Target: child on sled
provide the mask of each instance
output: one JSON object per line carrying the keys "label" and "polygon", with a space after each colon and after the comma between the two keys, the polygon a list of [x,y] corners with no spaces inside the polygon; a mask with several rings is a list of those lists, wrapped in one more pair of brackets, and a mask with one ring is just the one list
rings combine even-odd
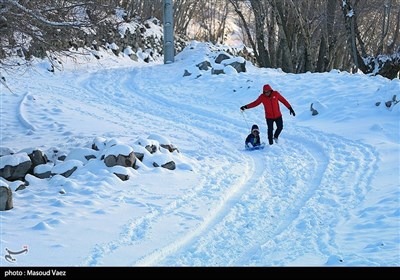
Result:
{"label": "child on sled", "polygon": [[246,149],[257,149],[262,148],[264,147],[264,143],[261,143],[260,138],[260,133],[258,125],[254,124],[251,129],[251,132],[247,137],[245,141],[245,145]]}

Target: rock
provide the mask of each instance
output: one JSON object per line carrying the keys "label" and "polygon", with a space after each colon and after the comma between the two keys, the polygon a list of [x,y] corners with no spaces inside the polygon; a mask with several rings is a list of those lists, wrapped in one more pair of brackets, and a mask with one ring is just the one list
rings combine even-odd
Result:
{"label": "rock", "polygon": [[195,66],[197,67],[201,70],[207,71],[210,67],[211,69],[211,65],[209,61],[204,61],[200,63]]}
{"label": "rock", "polygon": [[240,63],[242,62],[235,61],[229,64],[227,64],[231,66],[238,72],[236,73],[246,72],[246,68],[245,66],[246,62]]}
{"label": "rock", "polygon": [[32,165],[32,169],[37,166],[42,164],[46,164],[48,161],[48,159],[46,155],[40,150],[36,149],[37,150],[34,150],[30,153],[28,153],[29,158],[31,159]]}
{"label": "rock", "polygon": [[176,169],[176,165],[174,161],[171,161],[166,163],[162,165],[160,166],[162,167],[170,170],[174,170]]}
{"label": "rock", "polygon": [[120,154],[116,156],[114,155],[109,155],[105,157],[104,161],[107,167],[112,167],[118,165],[126,167],[133,167],[136,161],[136,157],[134,152],[132,151],[128,156],[122,155]]}
{"label": "rock", "polygon": [[143,161],[144,155],[144,153],[136,152],[134,152],[135,156],[138,160]]}
{"label": "rock", "polygon": [[20,191],[26,189],[26,185],[24,184],[20,184],[16,189],[15,191]]}
{"label": "rock", "polygon": [[60,174],[60,175],[65,177],[67,178],[72,175],[72,174],[77,168],[75,165],[73,168],[65,172]]}
{"label": "rock", "polygon": [[51,170],[51,174],[54,175],[58,174],[65,177],[69,177],[78,167],[82,167],[83,165],[81,161],[77,160],[68,160],[54,166]]}
{"label": "rock", "polygon": [[23,179],[30,169],[32,165],[32,163],[30,159],[26,153],[17,153],[19,154],[8,155],[0,157],[0,176],[9,181],[13,181]]}
{"label": "rock", "polygon": [[219,63],[218,64],[222,62],[223,60],[231,58],[227,55],[222,53],[220,54],[219,54],[215,60],[215,63]]}
{"label": "rock", "polygon": [[114,171],[114,175],[115,175],[120,179],[123,181],[125,181],[129,179],[129,175],[122,174],[116,173]]}
{"label": "rock", "polygon": [[52,174],[51,171],[54,165],[51,163],[46,163],[48,164],[44,164],[36,166],[33,171],[33,175],[41,179],[50,178]]}
{"label": "rock", "polygon": [[317,110],[313,108],[313,103],[311,103],[310,110],[312,112],[312,116],[318,115],[319,114]]}
{"label": "rock", "polygon": [[224,74],[224,71],[221,69],[216,69],[212,68],[211,73],[214,75]]}
{"label": "rock", "polygon": [[57,159],[61,161],[64,161],[66,159],[66,155],[62,155],[57,158]]}
{"label": "rock", "polygon": [[152,154],[156,152],[157,150],[157,146],[152,144],[153,145],[146,145],[145,148]]}
{"label": "rock", "polygon": [[34,175],[38,178],[43,179],[50,178],[52,175],[51,171],[47,171],[43,173],[34,173]]}
{"label": "rock", "polygon": [[99,150],[103,150],[105,148],[107,140],[105,138],[101,137],[96,137],[93,141],[91,148],[94,150],[99,151]]}
{"label": "rock", "polygon": [[177,148],[171,144],[160,144],[161,147],[168,150],[170,152],[176,151],[175,150],[179,153],[179,152],[178,148]]}
{"label": "rock", "polygon": [[0,186],[0,211],[4,211],[9,210],[13,208],[12,193],[11,189],[7,186],[2,186],[4,185]]}

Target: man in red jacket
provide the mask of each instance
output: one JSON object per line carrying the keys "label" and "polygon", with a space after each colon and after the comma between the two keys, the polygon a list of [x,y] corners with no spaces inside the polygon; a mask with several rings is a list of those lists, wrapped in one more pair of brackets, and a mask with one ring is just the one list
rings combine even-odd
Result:
{"label": "man in red jacket", "polygon": [[[264,107],[266,120],[268,129],[268,136],[269,144],[272,145],[274,139],[277,144],[278,138],[283,128],[283,123],[282,114],[280,111],[279,102],[282,102],[289,110],[291,115],[295,116],[295,113],[290,104],[278,91],[273,91],[270,85],[267,84],[263,86],[263,93],[254,101],[239,108],[243,111],[257,106],[262,103]],[[275,121],[277,127],[274,134],[273,131],[273,125]]]}

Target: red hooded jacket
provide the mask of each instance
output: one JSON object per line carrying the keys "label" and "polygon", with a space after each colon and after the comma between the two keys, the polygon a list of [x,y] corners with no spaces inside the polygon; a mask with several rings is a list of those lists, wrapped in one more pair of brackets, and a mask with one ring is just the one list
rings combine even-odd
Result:
{"label": "red hooded jacket", "polygon": [[[264,107],[266,120],[267,119],[274,119],[278,118],[282,116],[279,105],[278,101],[282,102],[288,109],[291,107],[290,103],[277,91],[272,91],[272,93],[268,96],[264,93],[263,93],[254,101],[245,106],[249,109],[255,107],[261,104],[262,103]],[[264,85],[264,91],[271,90],[273,89],[268,85]]]}

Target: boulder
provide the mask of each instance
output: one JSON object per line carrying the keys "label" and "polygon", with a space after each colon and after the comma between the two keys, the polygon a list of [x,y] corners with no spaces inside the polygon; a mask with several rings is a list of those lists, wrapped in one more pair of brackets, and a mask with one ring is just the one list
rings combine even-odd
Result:
{"label": "boulder", "polygon": [[174,161],[171,161],[166,163],[162,165],[160,166],[162,167],[170,170],[174,170],[176,169],[176,165]]}
{"label": "boulder", "polygon": [[218,69],[212,68],[211,73],[214,75],[224,74],[224,73],[223,69]]}
{"label": "boulder", "polygon": [[136,152],[134,152],[135,156],[138,160],[143,161],[144,155],[144,153]]}
{"label": "boulder", "polygon": [[41,150],[36,149],[29,153],[28,154],[29,158],[31,159],[32,165],[31,169],[33,170],[33,168],[37,166],[42,164],[46,164],[48,162],[48,158],[47,157]]}
{"label": "boulder", "polygon": [[311,113],[312,111],[312,116],[318,115],[320,113],[315,109],[313,107],[313,103],[311,103],[310,108]]}
{"label": "boulder", "polygon": [[199,68],[199,70],[202,70],[207,71],[210,67],[211,69],[211,63],[208,61],[204,61],[200,63],[195,66]]}
{"label": "boulder", "polygon": [[129,179],[129,175],[122,174],[116,173],[114,171],[114,175],[115,175],[120,179],[123,181],[125,181]]}
{"label": "boulder", "polygon": [[96,137],[93,141],[91,148],[94,150],[99,151],[99,150],[103,150],[105,148],[107,140],[105,138],[101,137]]}
{"label": "boulder", "polygon": [[229,64],[227,64],[231,66],[238,72],[236,73],[246,72],[246,68],[245,66],[246,62],[241,62],[235,61]]}
{"label": "boulder", "polygon": [[9,181],[13,181],[23,179],[30,169],[32,165],[32,163],[30,159],[26,153],[17,153],[19,154],[8,155],[0,157],[0,176]]}
{"label": "boulder", "polygon": [[128,155],[118,154],[117,156],[115,155],[107,155],[104,160],[105,163],[107,167],[112,167],[118,165],[126,167],[132,167],[135,165],[136,159],[135,153],[133,151]]}
{"label": "boulder", "polygon": [[174,145],[170,144],[160,144],[161,147],[168,150],[170,152],[178,151],[177,152],[179,153],[178,147],[177,149]]}
{"label": "boulder", "polygon": [[3,183],[0,187],[0,211],[4,211],[9,210],[13,208],[12,193],[11,189],[7,186],[4,186]]}
{"label": "boulder", "polygon": [[152,154],[156,152],[157,150],[157,146],[152,144],[151,145],[147,145],[145,146],[146,150],[147,150]]}
{"label": "boulder", "polygon": [[222,53],[218,55],[215,60],[215,63],[219,63],[218,64],[222,62],[222,61],[231,58],[227,55]]}

